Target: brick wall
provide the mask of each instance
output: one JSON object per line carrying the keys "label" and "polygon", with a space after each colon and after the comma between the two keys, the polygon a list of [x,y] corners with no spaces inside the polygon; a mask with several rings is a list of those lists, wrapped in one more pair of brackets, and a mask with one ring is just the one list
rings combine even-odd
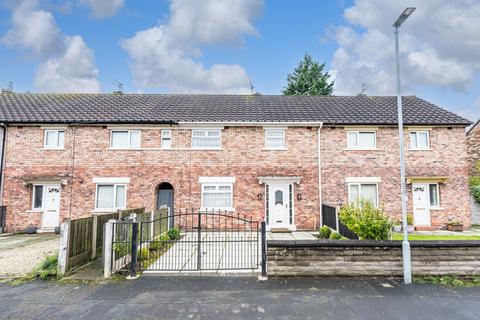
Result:
{"label": "brick wall", "polygon": [[[288,243],[276,241],[269,241],[267,254],[268,262],[268,276],[399,276],[403,275],[401,241],[376,242],[372,241],[342,241],[318,240],[316,241],[304,241],[300,244]],[[411,242],[412,266],[412,274],[416,276],[425,275],[480,275],[480,241],[458,241],[447,244],[433,241],[423,242]]]}
{"label": "brick wall", "polygon": [[480,162],[480,122],[467,134],[468,152],[468,157],[469,169],[470,175],[480,175],[480,172],[476,169],[476,165],[479,160]]}
{"label": "brick wall", "polygon": [[[130,177],[127,192],[127,207],[145,207],[148,211],[154,208],[156,200],[156,187],[164,181],[173,184],[175,197],[175,208],[199,208],[201,204],[200,176],[235,176],[233,205],[239,214],[263,220],[265,196],[259,201],[257,194],[264,194],[264,186],[259,184],[258,176],[302,176],[300,184],[295,186],[295,194],[302,193],[302,201],[295,201],[295,218],[298,229],[314,229],[319,222],[317,129],[288,128],[286,135],[288,151],[264,150],[264,132],[262,127],[229,127],[222,130],[222,150],[190,150],[190,130],[172,128],[172,150],[160,150],[160,128],[142,128],[141,150],[109,150],[110,130],[105,127],[69,127],[65,134],[65,150],[43,150],[43,131],[39,126],[8,127],[4,190],[4,204],[8,206],[7,228],[21,230],[30,224],[39,226],[41,213],[31,211],[32,187],[25,185],[22,179],[26,177],[38,177],[61,176],[67,178],[68,184],[61,189],[61,201],[60,220],[69,217],[76,218],[90,215],[95,206],[95,190],[94,177]],[[72,149],[75,132],[75,151]]]}
{"label": "brick wall", "polygon": [[[355,150],[347,150],[346,137],[346,129],[342,127],[323,128],[321,137],[322,197],[323,203],[339,206],[348,202],[348,187],[345,177],[379,177],[382,181],[378,184],[379,198],[379,203],[391,217],[400,218],[401,213],[398,139],[397,128],[376,128],[377,136],[377,149],[365,151]],[[405,130],[405,146],[406,176],[443,176],[448,177],[447,182],[440,184],[440,210],[431,210],[431,222],[433,226],[440,227],[445,226],[448,220],[455,218],[463,221],[465,225],[469,227],[471,215],[469,203],[468,170],[465,132],[464,128],[441,128],[429,128],[430,136],[430,150],[421,151],[415,150],[409,150],[410,143],[408,130]],[[406,185],[409,193],[408,212],[413,213],[412,185]]]}

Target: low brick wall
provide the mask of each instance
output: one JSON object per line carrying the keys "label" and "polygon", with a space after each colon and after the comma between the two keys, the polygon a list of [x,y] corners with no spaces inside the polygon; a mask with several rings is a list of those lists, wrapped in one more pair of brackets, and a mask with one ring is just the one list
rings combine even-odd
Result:
{"label": "low brick wall", "polygon": [[[399,276],[403,275],[402,266],[402,246],[401,241],[373,241],[351,240],[347,241],[337,240],[285,241],[270,240],[268,244],[268,275],[273,276]],[[411,241],[412,263],[412,275],[480,275],[480,241]]]}

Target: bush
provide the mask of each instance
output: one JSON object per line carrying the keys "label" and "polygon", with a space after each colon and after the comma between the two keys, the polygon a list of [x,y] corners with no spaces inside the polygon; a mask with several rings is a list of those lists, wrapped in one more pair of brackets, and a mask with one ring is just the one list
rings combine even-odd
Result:
{"label": "bush", "polygon": [[329,239],[336,240],[342,240],[342,236],[338,233],[336,232],[332,232],[329,237]]}
{"label": "bush", "polygon": [[142,248],[138,253],[138,259],[141,260],[148,260],[149,258],[150,253],[148,248]]}
{"label": "bush", "polygon": [[168,234],[170,240],[179,240],[180,238],[180,230],[176,228],[171,228],[173,229],[168,230],[167,234]]}
{"label": "bush", "polygon": [[160,243],[163,245],[167,244],[169,240],[171,240],[169,235],[168,234],[168,233],[161,235],[159,238]]}
{"label": "bush", "polygon": [[473,196],[476,201],[480,203],[480,183],[479,185],[471,187],[472,196]]}
{"label": "bush", "polygon": [[152,251],[154,251],[160,249],[161,245],[160,241],[158,237],[155,237],[150,243],[149,249]]}
{"label": "bush", "polygon": [[322,226],[319,230],[318,238],[323,239],[328,239],[330,236],[332,232],[332,230],[327,226]]}
{"label": "bush", "polygon": [[358,235],[360,239],[377,240],[385,240],[389,239],[392,226],[392,222],[388,218],[381,209],[377,208],[369,201],[362,201],[357,204],[352,205],[350,204],[342,207],[339,213],[340,221],[349,229]]}
{"label": "bush", "polygon": [[58,255],[59,254],[55,253],[53,254],[45,257],[43,261],[38,266],[36,271],[36,275],[42,279],[46,279],[57,276],[57,271]]}
{"label": "bush", "polygon": [[413,214],[407,214],[407,225],[411,226],[414,225],[414,218]]}

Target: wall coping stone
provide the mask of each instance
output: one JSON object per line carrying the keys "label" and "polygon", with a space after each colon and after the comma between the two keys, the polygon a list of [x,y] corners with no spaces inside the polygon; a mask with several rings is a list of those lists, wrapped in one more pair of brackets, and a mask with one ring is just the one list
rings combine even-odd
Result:
{"label": "wall coping stone", "polygon": [[[333,240],[319,239],[317,240],[268,240],[266,245],[270,248],[281,247],[279,248],[292,247],[296,247],[300,248],[305,247],[338,247],[342,248],[353,247],[359,248],[364,247],[389,247],[402,248],[402,240],[396,240],[378,241],[370,240]],[[426,247],[430,248],[451,247],[480,247],[480,240],[450,240],[424,241],[415,240],[409,241],[411,247]]]}

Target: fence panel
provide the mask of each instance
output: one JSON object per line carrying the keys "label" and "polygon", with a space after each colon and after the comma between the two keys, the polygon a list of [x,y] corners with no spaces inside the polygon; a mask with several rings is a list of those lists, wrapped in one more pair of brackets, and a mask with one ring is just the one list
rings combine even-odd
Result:
{"label": "fence panel", "polygon": [[5,206],[0,206],[0,233],[3,233],[5,231],[6,219],[7,207]]}
{"label": "fence panel", "polygon": [[113,214],[99,215],[97,216],[96,231],[96,257],[98,257],[102,256],[103,250],[103,240],[104,224],[108,221],[112,219],[113,219],[117,220],[119,217],[119,213],[111,213]]}
{"label": "fence panel", "polygon": [[93,222],[94,217],[85,218],[73,220],[70,221],[69,244],[68,251],[67,270],[84,264],[89,261],[92,253],[92,244]]}
{"label": "fence panel", "polygon": [[358,239],[358,236],[354,232],[349,229],[339,220],[337,215],[336,208],[331,206],[326,205],[322,205],[322,224],[327,226],[335,230],[337,230],[339,234],[347,238],[352,239]]}

